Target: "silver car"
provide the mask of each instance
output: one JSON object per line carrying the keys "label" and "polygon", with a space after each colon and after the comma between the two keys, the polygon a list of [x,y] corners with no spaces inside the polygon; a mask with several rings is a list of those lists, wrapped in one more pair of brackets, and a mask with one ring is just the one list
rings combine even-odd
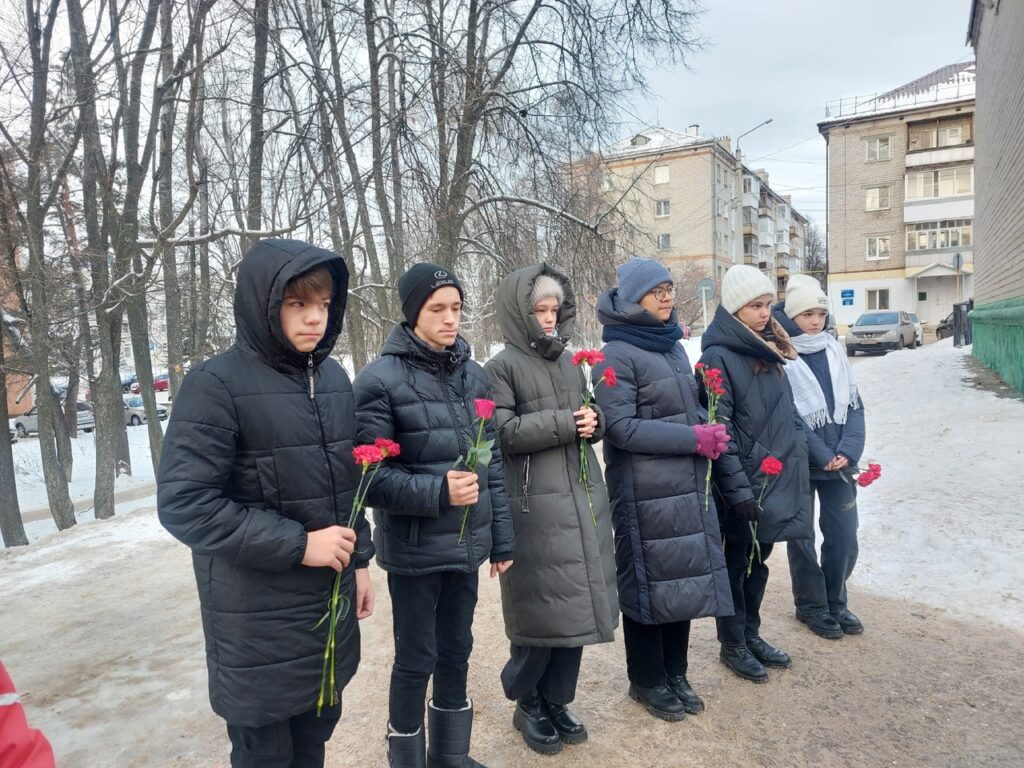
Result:
{"label": "silver car", "polygon": [[[124,395],[124,402],[126,425],[133,426],[139,426],[147,421],[142,397],[138,395]],[[157,418],[162,421],[166,419],[168,415],[167,408],[162,405],[157,405]]]}
{"label": "silver car", "polygon": [[[11,424],[19,437],[25,438],[34,433],[38,433],[38,406],[34,406],[30,411],[11,420]],[[92,408],[89,403],[82,401],[77,401],[77,425],[79,430],[86,433],[92,432],[95,426],[95,418]]]}
{"label": "silver car", "polygon": [[916,345],[916,330],[907,312],[892,310],[879,310],[863,313],[846,333],[846,348],[848,356],[854,356],[858,351],[867,352],[884,352],[892,350],[908,348],[913,349]]}

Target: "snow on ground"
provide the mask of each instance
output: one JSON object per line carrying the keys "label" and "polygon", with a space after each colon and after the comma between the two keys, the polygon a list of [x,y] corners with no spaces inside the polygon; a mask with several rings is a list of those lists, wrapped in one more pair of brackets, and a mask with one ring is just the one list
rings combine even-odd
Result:
{"label": "snow on ground", "polygon": [[[23,514],[48,507],[38,437],[34,435],[28,438],[20,439],[12,448],[14,458],[15,478],[19,501]],[[72,478],[68,488],[73,502],[92,501],[95,485],[95,446],[94,433],[79,433],[78,437],[71,440],[74,461]],[[135,427],[127,427],[128,442],[132,462],[133,476],[122,475],[117,478],[115,486],[117,492],[136,487],[152,485],[155,479],[153,466],[149,454],[148,429],[143,425]]]}

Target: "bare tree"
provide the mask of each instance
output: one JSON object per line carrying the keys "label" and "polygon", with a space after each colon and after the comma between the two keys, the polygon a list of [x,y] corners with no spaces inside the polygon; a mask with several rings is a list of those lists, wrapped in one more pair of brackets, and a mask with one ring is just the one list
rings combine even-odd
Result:
{"label": "bare tree", "polygon": [[813,223],[808,223],[805,232],[805,260],[804,271],[812,275],[820,282],[822,289],[827,291],[827,248],[826,241],[819,227]]}

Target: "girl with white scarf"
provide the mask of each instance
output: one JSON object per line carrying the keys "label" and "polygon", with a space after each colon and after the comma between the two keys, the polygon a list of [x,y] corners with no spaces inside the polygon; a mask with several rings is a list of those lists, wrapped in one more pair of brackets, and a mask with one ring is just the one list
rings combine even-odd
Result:
{"label": "girl with white scarf", "polygon": [[822,638],[837,639],[864,631],[862,623],[847,607],[846,581],[852,572],[858,555],[856,489],[845,470],[856,465],[863,451],[865,435],[864,412],[851,366],[840,343],[824,331],[828,314],[828,300],[816,279],[805,275],[795,275],[788,282],[785,303],[775,308],[774,315],[789,333],[800,359],[787,362],[786,373],[792,386],[796,410],[807,426],[812,496],[817,496],[822,537],[821,560],[817,558],[813,538],[787,543],[797,618]]}

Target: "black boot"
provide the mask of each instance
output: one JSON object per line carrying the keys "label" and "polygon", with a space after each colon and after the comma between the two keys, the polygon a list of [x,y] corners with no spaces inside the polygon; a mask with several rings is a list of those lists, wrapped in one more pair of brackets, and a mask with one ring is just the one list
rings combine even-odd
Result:
{"label": "black boot", "polygon": [[831,609],[830,614],[840,626],[844,634],[848,634],[853,635],[862,633],[864,628],[858,617],[844,607]]}
{"label": "black boot", "polygon": [[828,639],[838,639],[842,638],[844,633],[842,628],[838,622],[831,614],[826,611],[822,611],[814,614],[804,614],[798,610],[795,614],[797,620],[807,625],[810,630],[819,636]]}
{"label": "black boot", "polygon": [[542,699],[547,714],[559,735],[561,741],[565,744],[580,744],[587,740],[588,734],[584,724],[564,705],[558,704]]}
{"label": "black boot", "polygon": [[562,750],[561,736],[549,716],[543,702],[536,694],[532,694],[518,701],[513,717],[513,725],[521,734],[524,741],[529,748],[541,754],[548,755],[556,754]]}
{"label": "black boot", "polygon": [[736,674],[742,678],[757,683],[765,683],[769,677],[767,671],[764,667],[750,652],[745,644],[723,643],[720,652],[720,660]]}
{"label": "black boot", "polygon": [[485,768],[482,764],[468,756],[472,729],[473,711],[471,700],[463,709],[449,710],[436,708],[432,699],[428,703],[428,714],[429,746],[427,754],[427,768]]}
{"label": "black boot", "polygon": [[663,684],[650,688],[645,688],[632,683],[629,687],[629,697],[642,704],[648,713],[660,719],[672,722],[679,721],[685,718],[686,714],[685,706],[667,685]]}
{"label": "black boot", "polygon": [[668,679],[670,689],[683,704],[688,714],[697,714],[704,710],[704,705],[702,701],[689,684],[685,676],[673,676]]}
{"label": "black boot", "polygon": [[764,666],[783,669],[791,667],[791,659],[789,655],[780,649],[774,647],[757,635],[746,638],[747,647],[756,659]]}
{"label": "black boot", "polygon": [[425,734],[422,725],[413,733],[407,734],[397,733],[389,723],[387,729],[387,751],[389,768],[425,768],[426,764]]}

